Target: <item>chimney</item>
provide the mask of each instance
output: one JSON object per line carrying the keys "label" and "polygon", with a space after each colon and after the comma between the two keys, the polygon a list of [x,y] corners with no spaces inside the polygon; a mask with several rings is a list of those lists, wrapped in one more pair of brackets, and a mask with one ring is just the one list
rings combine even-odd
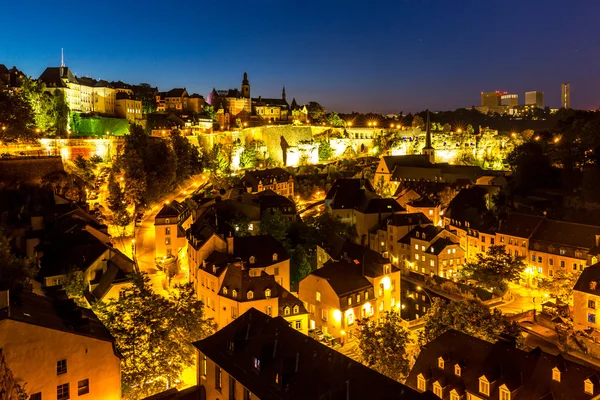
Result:
{"label": "chimney", "polygon": [[9,294],[9,290],[4,290],[0,291],[0,310],[5,308],[9,308],[9,309],[9,313],[10,311],[9,305],[10,307]]}
{"label": "chimney", "polygon": [[230,231],[230,233],[226,240],[227,240],[227,250],[228,254],[233,254],[234,252],[234,239],[231,233]]}
{"label": "chimney", "polygon": [[595,242],[596,246],[600,246],[600,234],[596,234],[595,237]]}
{"label": "chimney", "polygon": [[296,353],[295,371],[296,373],[298,372],[299,362],[299,353]]}

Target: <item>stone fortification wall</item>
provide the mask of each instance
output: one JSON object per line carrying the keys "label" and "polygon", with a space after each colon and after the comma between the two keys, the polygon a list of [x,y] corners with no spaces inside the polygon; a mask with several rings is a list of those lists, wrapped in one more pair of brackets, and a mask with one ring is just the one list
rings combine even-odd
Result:
{"label": "stone fortification wall", "polygon": [[63,172],[64,170],[62,159],[60,156],[43,156],[41,157],[28,157],[9,159],[0,159],[0,181],[10,181],[33,182],[40,182],[43,177],[49,174],[57,172]]}

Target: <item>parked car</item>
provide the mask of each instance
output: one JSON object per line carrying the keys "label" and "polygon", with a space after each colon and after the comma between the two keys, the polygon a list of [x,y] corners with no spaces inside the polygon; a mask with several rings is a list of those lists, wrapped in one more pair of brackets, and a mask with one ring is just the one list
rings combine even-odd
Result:
{"label": "parked car", "polygon": [[324,335],[322,331],[318,330],[309,330],[309,337],[311,337],[319,341],[323,340],[325,336]]}

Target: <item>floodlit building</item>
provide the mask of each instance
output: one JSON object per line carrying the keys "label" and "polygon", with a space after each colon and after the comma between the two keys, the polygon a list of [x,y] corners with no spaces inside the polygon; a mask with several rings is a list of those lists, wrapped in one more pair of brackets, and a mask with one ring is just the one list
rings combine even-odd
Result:
{"label": "floodlit building", "polygon": [[186,230],[190,227],[192,222],[191,213],[186,205],[173,200],[172,202],[166,203],[156,216],[154,224],[155,228],[155,255],[156,259],[166,259],[177,258],[187,243],[186,238]]}
{"label": "floodlit building", "polygon": [[142,120],[142,106],[141,101],[137,100],[134,95],[129,94],[122,92],[116,94],[116,97],[114,111],[115,115],[121,118],[124,118],[132,122],[138,122]]}
{"label": "floodlit building", "polygon": [[494,107],[501,105],[501,98],[502,96],[508,94],[505,92],[494,91],[492,92],[481,92],[481,106]]}
{"label": "floodlit building", "polygon": [[501,105],[506,106],[512,108],[518,105],[518,94],[503,94],[501,97]]}
{"label": "floodlit building", "polygon": [[5,291],[0,293],[0,346],[6,362],[18,382],[24,383],[30,399],[53,399],[64,400],[78,398],[117,400],[121,399],[120,356],[117,352],[114,339],[90,309],[78,307],[62,291],[51,297],[42,296],[27,292],[12,295]]}
{"label": "floodlit building", "polygon": [[323,399],[338,400],[389,399],[407,400],[420,399],[422,395],[398,382],[388,378],[303,334],[294,329],[282,318],[272,318],[255,309],[251,309],[223,329],[196,343],[200,399],[226,398],[231,399]]}
{"label": "floodlit building", "polygon": [[576,330],[582,330],[586,331],[593,330],[594,334],[600,331],[600,317],[597,310],[600,310],[600,264],[594,264],[586,269],[582,272],[573,289],[573,328]]}
{"label": "floodlit building", "polygon": [[534,106],[538,108],[544,108],[544,96],[543,92],[539,91],[531,91],[529,92],[525,92],[525,105]]}
{"label": "floodlit building", "polygon": [[269,189],[282,196],[294,196],[294,180],[291,174],[282,168],[272,168],[270,169],[265,169],[247,170],[242,180],[246,189],[249,193],[257,193]]}

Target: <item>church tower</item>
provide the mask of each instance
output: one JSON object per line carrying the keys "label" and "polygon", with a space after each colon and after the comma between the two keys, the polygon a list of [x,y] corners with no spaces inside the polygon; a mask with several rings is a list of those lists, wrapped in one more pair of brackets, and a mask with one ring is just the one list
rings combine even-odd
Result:
{"label": "church tower", "polygon": [[431,132],[430,127],[430,123],[429,110],[427,110],[426,134],[426,144],[424,148],[423,149],[423,154],[432,164],[435,163],[435,150],[432,145]]}
{"label": "church tower", "polygon": [[242,96],[245,98],[250,98],[250,86],[247,72],[244,72],[244,75],[241,87],[242,92]]}
{"label": "church tower", "polygon": [[288,102],[286,100],[286,95],[285,86],[283,86],[282,95],[282,99],[284,102]]}

